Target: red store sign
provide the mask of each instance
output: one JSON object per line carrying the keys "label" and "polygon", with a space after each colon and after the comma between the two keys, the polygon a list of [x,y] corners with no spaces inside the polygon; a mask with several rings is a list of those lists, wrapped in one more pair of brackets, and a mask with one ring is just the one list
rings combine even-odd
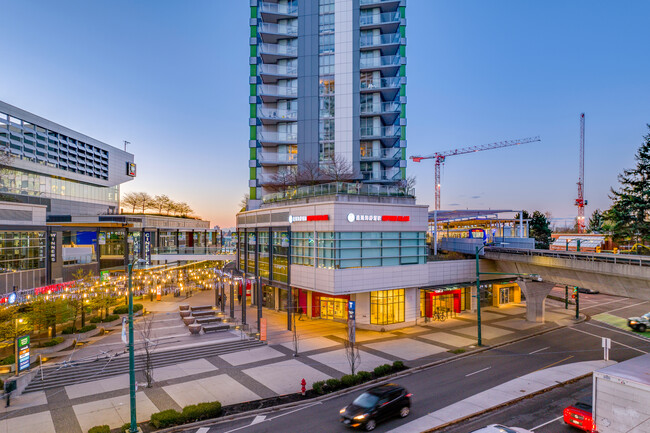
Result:
{"label": "red store sign", "polygon": [[328,221],[329,219],[329,215],[325,214],[326,215],[309,215],[305,216],[295,215],[290,215],[289,218],[289,223],[299,222],[322,221]]}
{"label": "red store sign", "polygon": [[40,287],[34,289],[34,295],[44,294],[48,294],[61,291],[68,287],[72,287],[76,284],[73,280],[72,282],[61,283]]}

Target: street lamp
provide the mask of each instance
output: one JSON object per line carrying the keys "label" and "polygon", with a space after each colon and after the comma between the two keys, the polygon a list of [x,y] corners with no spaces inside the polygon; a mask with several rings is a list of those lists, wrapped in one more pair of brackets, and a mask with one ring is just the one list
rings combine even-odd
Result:
{"label": "street lamp", "polygon": [[130,433],[138,433],[136,414],[135,376],[134,344],[133,341],[134,337],[133,316],[133,301],[132,278],[133,268],[134,264],[142,264],[147,262],[142,259],[138,259],[128,264],[128,316],[129,336],[128,341],[129,363],[129,374],[130,406]]}

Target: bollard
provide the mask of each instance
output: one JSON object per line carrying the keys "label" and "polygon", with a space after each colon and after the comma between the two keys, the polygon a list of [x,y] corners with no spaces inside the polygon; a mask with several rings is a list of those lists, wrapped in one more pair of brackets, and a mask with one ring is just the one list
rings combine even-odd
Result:
{"label": "bollard", "polygon": [[305,396],[306,390],[306,382],[304,378],[303,378],[301,382],[301,392],[302,396]]}

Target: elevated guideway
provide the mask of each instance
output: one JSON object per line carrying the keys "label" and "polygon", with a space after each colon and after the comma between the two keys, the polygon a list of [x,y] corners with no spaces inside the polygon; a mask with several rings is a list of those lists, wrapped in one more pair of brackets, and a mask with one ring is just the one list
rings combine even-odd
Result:
{"label": "elevated guideway", "polygon": [[500,272],[529,273],[539,274],[546,281],[562,285],[576,286],[594,289],[606,294],[630,297],[645,300],[650,300],[650,257],[599,253],[552,251],[546,250],[491,247],[486,247],[483,258],[494,261]]}

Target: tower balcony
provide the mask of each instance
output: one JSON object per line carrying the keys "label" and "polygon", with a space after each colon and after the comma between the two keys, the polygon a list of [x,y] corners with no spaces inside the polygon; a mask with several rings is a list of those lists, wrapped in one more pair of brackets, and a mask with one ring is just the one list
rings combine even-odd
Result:
{"label": "tower balcony", "polygon": [[375,104],[371,103],[362,104],[360,108],[360,113],[362,117],[376,116],[380,116],[385,124],[392,125],[400,114],[401,110],[401,104],[398,102],[383,102]]}

